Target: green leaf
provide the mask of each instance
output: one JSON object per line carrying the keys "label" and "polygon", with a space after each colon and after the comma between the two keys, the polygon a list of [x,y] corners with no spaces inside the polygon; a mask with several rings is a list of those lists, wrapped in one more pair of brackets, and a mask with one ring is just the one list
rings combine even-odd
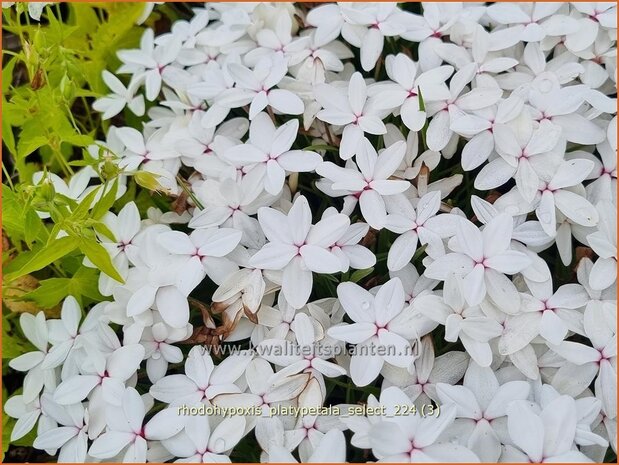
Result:
{"label": "green leaf", "polygon": [[8,149],[12,156],[16,156],[17,154],[16,145],[10,118],[6,109],[9,106],[3,94],[2,99],[2,105],[3,109],[2,120],[2,140]]}
{"label": "green leaf", "polygon": [[97,233],[107,238],[112,241],[116,241],[116,238],[114,234],[103,222],[98,221],[93,224],[94,229]]}
{"label": "green leaf", "polygon": [[96,204],[92,210],[91,214],[93,218],[97,220],[101,218],[110,210],[114,203],[116,199],[116,195],[118,190],[118,182],[114,180],[110,189],[106,193],[107,184],[104,185],[103,190],[104,194]]}
{"label": "green leaf", "polygon": [[92,136],[75,133],[71,134],[67,134],[63,135],[63,142],[67,142],[73,145],[81,147],[86,147],[94,143],[94,139]]}
{"label": "green leaf", "polygon": [[12,359],[17,357],[34,349],[34,347],[19,333],[15,329],[8,318],[4,314],[2,317],[2,359]]}
{"label": "green leaf", "polygon": [[98,186],[92,190],[89,194],[80,201],[79,205],[75,208],[70,216],[70,220],[82,220],[90,217],[89,211],[102,186]]}
{"label": "green leaf", "polygon": [[82,265],[71,279],[69,285],[69,294],[77,298],[81,302],[81,295],[99,303],[106,299],[99,293],[99,271],[94,268],[90,268]]}
{"label": "green leaf", "polygon": [[47,266],[57,260],[70,253],[77,248],[78,244],[74,237],[65,236],[59,239],[55,239],[51,241],[44,247],[39,250],[30,258],[26,264],[21,267],[18,271],[11,273],[5,276],[6,281],[11,281],[19,277],[39,270]]}
{"label": "green leaf", "polygon": [[80,249],[92,263],[96,265],[100,270],[112,278],[124,284],[124,280],[118,272],[113,264],[107,251],[101,244],[93,240],[81,239],[79,242]]}
{"label": "green leaf", "polygon": [[350,281],[357,283],[363,279],[368,276],[374,271],[374,267],[369,268],[361,270],[355,270],[350,277]]}
{"label": "green leaf", "polygon": [[321,144],[317,144],[315,145],[311,145],[303,148],[302,150],[311,151],[328,151],[337,152],[340,150],[337,148],[329,145]]}
{"label": "green leaf", "polygon": [[36,150],[46,145],[48,145],[49,141],[47,137],[41,136],[30,137],[26,137],[22,134],[18,141],[17,148],[17,156],[20,158],[24,158],[26,157]]}
{"label": "green leaf", "polygon": [[69,294],[70,278],[51,278],[39,282],[39,287],[34,290],[23,295],[19,300],[24,300],[33,301],[45,309],[51,308],[55,306]]}
{"label": "green leaf", "polygon": [[43,241],[46,239],[46,230],[44,225],[41,219],[33,209],[28,209],[25,214],[24,231],[25,235],[25,239],[28,244],[32,244],[36,239]]}
{"label": "green leaf", "polygon": [[429,244],[424,244],[424,245],[420,247],[416,250],[414,255],[412,259],[413,262],[420,258],[425,251],[428,245]]}
{"label": "green leaf", "polygon": [[10,237],[14,236],[23,237],[24,231],[24,224],[22,220],[22,210],[15,192],[7,185],[3,184],[2,187],[2,197],[3,201],[2,210],[2,226],[9,236]]}
{"label": "green leaf", "polygon": [[44,309],[53,308],[69,295],[74,297],[82,304],[82,295],[97,302],[104,300],[104,297],[98,292],[98,281],[99,273],[97,269],[87,267],[82,265],[72,278],[52,278],[45,280],[39,282],[39,287],[34,290],[23,295],[19,300],[34,301]]}
{"label": "green leaf", "polygon": [[[11,434],[13,428],[16,420],[10,417],[5,413],[3,413],[2,418],[2,460],[4,463],[4,457],[9,447]],[[2,391],[3,399],[8,399],[8,393],[4,387],[3,387]]]}
{"label": "green leaf", "polygon": [[3,65],[2,72],[2,93],[5,94],[8,92],[12,82],[13,82],[14,69],[19,57],[17,56],[13,56]]}

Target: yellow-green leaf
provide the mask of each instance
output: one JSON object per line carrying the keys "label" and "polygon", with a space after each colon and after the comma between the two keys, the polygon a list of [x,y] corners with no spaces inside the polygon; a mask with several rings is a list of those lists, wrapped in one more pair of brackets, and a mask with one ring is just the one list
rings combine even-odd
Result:
{"label": "yellow-green leaf", "polygon": [[7,281],[11,281],[19,277],[39,270],[70,253],[77,248],[78,244],[75,238],[66,236],[59,239],[55,239],[51,241],[44,247],[37,252],[17,271],[4,276]]}
{"label": "yellow-green leaf", "polygon": [[87,256],[89,260],[103,272],[112,278],[124,284],[124,280],[115,267],[106,249],[102,245],[95,241],[82,239],[79,243],[80,250]]}

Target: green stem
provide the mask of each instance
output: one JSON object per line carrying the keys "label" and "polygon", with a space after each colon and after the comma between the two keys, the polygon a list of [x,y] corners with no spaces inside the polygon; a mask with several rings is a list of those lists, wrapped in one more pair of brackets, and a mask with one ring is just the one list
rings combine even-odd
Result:
{"label": "green stem", "polygon": [[[427,150],[426,135],[428,128],[429,124],[427,118],[420,132],[423,151]],[[419,107],[420,111],[425,111],[425,103],[422,94],[421,89],[418,89]]]}
{"label": "green stem", "polygon": [[202,204],[188,187],[187,188],[186,181],[179,175],[178,174],[176,178],[179,183],[180,186],[183,190],[192,200],[197,207],[201,210],[205,209],[204,208],[203,204]]}

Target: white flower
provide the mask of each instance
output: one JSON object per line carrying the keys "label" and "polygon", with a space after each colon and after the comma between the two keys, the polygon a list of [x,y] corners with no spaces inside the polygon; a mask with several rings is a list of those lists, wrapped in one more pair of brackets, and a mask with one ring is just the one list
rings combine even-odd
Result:
{"label": "white flower", "polygon": [[[211,263],[205,265],[201,262],[205,255],[200,256],[199,249],[204,246],[204,253],[210,245],[222,237],[214,230],[206,230],[195,235],[192,240],[186,236],[178,246],[167,244],[166,239],[173,239],[178,236],[165,225],[151,225],[145,229],[141,235],[141,244],[135,262],[136,266],[130,269],[126,284],[120,288],[129,292],[126,304],[126,316],[136,319],[144,318],[148,321],[150,310],[156,309],[167,324],[174,328],[184,328],[189,320],[189,308],[187,297],[204,277],[211,264],[220,262],[217,251],[205,260]],[[227,268],[231,272],[237,268],[235,264]],[[173,233],[160,239],[161,235],[168,232]],[[229,245],[228,238],[224,238],[223,244]],[[238,233],[236,238],[232,237],[232,241],[241,239]],[[171,247],[175,254],[171,253],[166,247]],[[226,259],[222,259],[225,264],[230,264]]]}
{"label": "white flower", "polygon": [[140,43],[140,49],[134,50],[121,50],[117,52],[118,57],[124,64],[117,72],[125,72],[138,73],[138,75],[145,84],[147,100],[152,101],[157,97],[161,89],[162,83],[165,78],[167,72],[169,72],[168,67],[177,57],[182,45],[180,39],[173,37],[163,45],[155,45],[153,29],[146,29],[143,34]]}
{"label": "white flower", "polygon": [[489,51],[496,47],[492,42],[492,35],[485,30],[481,25],[476,24],[472,33],[472,40],[470,52],[463,47],[450,43],[439,43],[434,49],[438,55],[450,64],[459,69],[471,63],[475,63],[477,72],[475,79],[477,85],[484,86],[488,86],[498,85],[492,75],[503,72],[514,67],[518,64],[518,60],[513,58],[500,56]]}
{"label": "white flower", "polygon": [[430,293],[420,295],[413,303],[413,307],[417,309],[428,318],[445,326],[445,340],[453,342],[459,339],[473,360],[482,367],[488,367],[492,363],[493,355],[489,341],[501,335],[503,329],[498,322],[486,316],[478,306],[467,306],[463,297],[463,279],[453,274],[448,276],[444,284],[443,294],[442,298]]}
{"label": "white flower", "polygon": [[347,23],[353,25],[352,31],[347,34],[348,29],[343,29],[343,35],[349,43],[360,48],[361,58],[361,64],[364,71],[371,71],[382,53],[385,37],[392,37],[405,32],[406,28],[405,16],[401,13],[396,3],[389,2],[380,4],[365,3],[349,4],[344,3],[340,5],[341,13]]}
{"label": "white flower", "polygon": [[179,130],[173,134],[169,133],[170,139],[174,140],[173,144],[180,155],[182,162],[188,166],[193,166],[198,171],[206,176],[218,176],[220,172],[224,172],[228,166],[221,159],[222,152],[227,148],[227,143],[240,143],[239,139],[245,135],[249,127],[249,121],[244,118],[233,118],[216,127],[205,128],[202,122],[207,117],[195,111],[186,130]]}
{"label": "white flower", "polygon": [[462,150],[462,168],[467,171],[476,168],[486,161],[493,152],[497,143],[494,136],[494,126],[503,125],[517,118],[521,113],[525,102],[517,94],[513,94],[501,101],[497,105],[455,117],[450,126],[455,133],[465,137],[471,137]]}
{"label": "white flower", "polygon": [[76,345],[76,340],[79,340],[78,335],[78,329],[81,317],[81,310],[77,301],[73,296],[67,296],[63,303],[61,311],[61,319],[57,320],[50,320],[47,322],[48,328],[48,336],[52,347],[46,355],[41,367],[44,368],[54,368],[62,364],[66,359],[70,352]]}
{"label": "white flower", "polygon": [[347,314],[355,323],[334,326],[327,331],[330,337],[357,345],[356,353],[352,355],[349,372],[352,380],[357,386],[366,386],[377,377],[385,362],[404,368],[408,367],[414,360],[414,352],[409,340],[420,337],[415,326],[411,325],[412,308],[405,304],[402,283],[398,278],[393,278],[379,288],[375,296],[354,283],[342,283],[337,287],[338,297]]}
{"label": "white flower", "polygon": [[334,40],[338,37],[345,22],[344,18],[342,15],[340,5],[336,4],[324,4],[316,7],[309,11],[306,17],[306,22],[310,25],[316,28],[316,38],[321,42],[330,42]]}
{"label": "white flower", "polygon": [[519,41],[532,42],[539,42],[547,35],[564,35],[577,31],[579,26],[576,20],[565,15],[555,13],[562,8],[562,4],[557,3],[547,5],[529,4],[515,5],[501,4],[491,5],[487,10],[488,16],[497,23],[511,26],[504,30],[501,37],[510,37],[511,46]]}
{"label": "white flower", "polygon": [[25,313],[20,314],[20,326],[25,336],[34,346],[36,350],[21,355],[9,361],[9,365],[12,369],[26,373],[23,383],[23,400],[26,404],[31,402],[36,399],[44,386],[55,387],[55,376],[50,368],[44,369],[42,364],[48,352],[48,345],[49,337],[44,312],[38,312],[36,316]]}
{"label": "white flower", "polygon": [[449,248],[454,251],[438,258],[428,266],[425,273],[429,278],[443,280],[451,273],[463,276],[462,291],[467,303],[472,306],[481,303],[487,293],[498,305],[507,309],[518,308],[520,299],[514,286],[504,274],[515,274],[528,266],[530,259],[523,253],[511,249],[510,244],[513,227],[513,221],[509,215],[501,214],[488,223],[481,231],[467,219],[462,219],[457,223],[456,234],[450,241]]}
{"label": "white flower", "polygon": [[252,406],[261,407],[261,416],[256,419],[249,419],[253,426],[255,421],[260,422],[268,414],[270,406],[288,402],[297,398],[307,386],[310,375],[306,373],[302,373],[274,372],[269,362],[262,358],[256,358],[247,365],[245,372],[249,392],[239,393],[222,392],[212,400],[215,405],[223,407],[247,407]]}
{"label": "white flower", "polygon": [[583,287],[577,284],[565,284],[554,292],[551,279],[541,283],[526,281],[532,294],[520,294],[523,299],[521,313],[509,316],[504,324],[504,332],[499,343],[499,352],[505,355],[513,353],[521,349],[539,334],[543,338],[552,344],[559,344],[567,335],[569,330],[582,334],[582,312],[580,308],[587,304],[588,296]]}
{"label": "white flower", "polygon": [[[43,183],[50,183],[56,192],[61,194],[71,199],[80,201],[92,188],[88,187],[89,181],[97,174],[92,167],[88,166],[75,173],[71,178],[67,184],[61,177],[51,172],[36,171],[32,176],[32,181],[35,186]],[[48,218],[50,213],[38,212],[38,215],[42,218]]]}
{"label": "white flower", "polygon": [[105,120],[113,117],[120,113],[126,105],[136,116],[142,116],[145,110],[144,99],[142,95],[135,95],[137,88],[141,83],[133,77],[127,88],[118,78],[105,69],[102,74],[104,82],[113,92],[113,93],[99,99],[93,103],[93,109],[103,113],[102,118]]}
{"label": "white flower", "polygon": [[[601,157],[601,162],[596,163],[596,167],[592,171],[589,176],[593,176],[595,180],[586,186],[587,196],[594,204],[598,201],[611,201],[616,198],[617,186],[617,164],[616,149],[613,149],[609,141],[602,144],[597,144],[597,150]],[[610,123],[609,127],[616,124],[616,118]],[[596,173],[596,169],[600,170]]]}
{"label": "white flower", "polygon": [[224,152],[223,157],[235,164],[249,165],[251,170],[257,170],[256,175],[263,179],[264,187],[269,194],[276,195],[280,193],[284,185],[286,172],[304,172],[313,171],[323,159],[316,152],[300,150],[291,150],[298,133],[298,120],[294,119],[277,128],[266,113],[257,113],[251,122],[249,143],[235,146],[230,148]]}
{"label": "white flower", "polygon": [[341,270],[341,260],[327,248],[333,244],[332,240],[340,238],[350,225],[350,219],[344,214],[333,215],[312,225],[311,211],[307,199],[303,196],[298,196],[287,216],[272,208],[262,207],[258,212],[258,220],[269,242],[250,258],[250,265],[257,268],[272,270],[283,270],[282,291],[288,302],[295,308],[300,308],[307,303],[312,290],[313,277],[311,272],[322,273],[334,273]]}
{"label": "white flower", "polygon": [[323,109],[318,112],[316,116],[320,120],[333,125],[344,126],[342,137],[339,149],[340,157],[345,160],[349,159],[357,152],[359,143],[364,133],[380,135],[386,132],[381,113],[376,106],[373,99],[368,99],[366,82],[360,73],[354,73],[351,77],[347,89],[329,84],[320,84],[314,89],[315,98],[321,105]]}
{"label": "white flower", "polygon": [[54,392],[53,400],[60,405],[70,405],[82,401],[91,394],[93,390],[101,392],[104,402],[113,405],[119,405],[121,394],[125,388],[125,384],[135,373],[144,357],[145,351],[140,344],[131,344],[118,348],[106,357],[95,350],[87,350],[91,358],[83,370],[83,374],[74,375],[62,381]]}
{"label": "white flower", "polygon": [[457,407],[456,418],[453,428],[453,438],[470,449],[484,462],[497,462],[501,454],[501,442],[500,435],[506,423],[506,411],[512,401],[527,399],[530,387],[526,381],[511,381],[501,384],[490,367],[483,368],[471,361],[464,377],[463,386],[441,383],[437,384],[437,393],[443,406],[452,403]]}
{"label": "white flower", "polygon": [[[581,144],[595,144],[603,142],[605,138],[604,130],[576,111],[586,102],[590,102],[595,107],[609,105],[609,111],[616,107],[616,102],[611,99],[608,103],[604,101],[600,102],[605,96],[596,92],[584,85],[575,85],[553,90],[543,93],[533,89],[529,93],[529,102],[532,106],[531,113],[534,119],[540,121],[549,120],[563,129],[562,134],[568,141]],[[595,92],[595,101],[591,99],[591,92]]]}
{"label": "white flower", "polygon": [[432,116],[426,134],[428,148],[435,151],[441,151],[446,147],[453,135],[450,125],[454,118],[462,112],[478,110],[491,106],[498,102],[502,93],[501,89],[492,86],[484,87],[476,87],[466,93],[462,94],[467,84],[471,82],[476,72],[476,66],[473,62],[459,70],[452,76],[449,85],[450,96],[439,101],[430,101],[426,107],[428,116]]}
{"label": "white flower", "polygon": [[77,403],[63,407],[57,404],[46,395],[41,397],[41,408],[60,425],[55,428],[51,428],[36,437],[32,446],[38,449],[51,450],[59,449],[58,460],[74,463],[82,463],[86,461],[87,455],[88,431],[88,415],[81,403]]}
{"label": "white flower", "polygon": [[391,246],[388,253],[387,265],[390,271],[396,271],[402,269],[413,257],[417,248],[418,239],[422,245],[433,243],[443,249],[441,238],[448,237],[448,229],[442,224],[444,219],[455,221],[455,217],[446,217],[436,218],[436,214],[440,208],[441,192],[435,191],[427,194],[420,198],[415,209],[404,195],[395,195],[386,197],[385,201],[388,214],[384,223],[385,228],[396,233],[401,233]]}
{"label": "white flower", "polygon": [[526,136],[518,138],[513,130],[507,125],[495,125],[493,129],[496,150],[500,157],[492,161],[482,169],[475,179],[475,188],[482,190],[488,190],[496,188],[506,183],[510,178],[514,177],[518,191],[525,200],[532,202],[537,192],[542,177],[552,173],[561,160],[560,155],[564,149],[560,142],[561,128],[547,121],[542,121],[538,128],[529,132],[530,138],[526,141]]}
{"label": "white flower", "polygon": [[[136,205],[134,202],[129,202],[119,211],[118,216],[111,212],[107,212],[102,219],[103,222],[114,235],[115,241],[102,234],[98,235],[102,245],[108,252],[116,269],[122,276],[126,277],[130,260],[136,260],[137,248],[133,242],[141,228],[140,214]],[[111,295],[114,289],[119,283],[102,272],[99,278],[99,291],[104,295]]]}
{"label": "white flower", "polygon": [[311,321],[307,315],[300,312],[291,324],[291,328],[295,334],[296,344],[284,339],[266,339],[259,344],[258,350],[266,360],[277,365],[284,366],[285,374],[293,374],[312,369],[327,377],[335,377],[347,374],[345,369],[324,359],[331,358],[327,354],[323,355],[322,351],[326,351],[327,347],[323,344],[318,351],[315,345],[318,339]]}
{"label": "white flower", "polygon": [[514,189],[497,200],[496,205],[499,209],[508,209],[515,214],[529,213],[533,209],[543,229],[549,237],[555,237],[557,229],[557,210],[574,223],[588,227],[595,226],[599,220],[599,215],[596,209],[585,197],[584,189],[576,189],[586,177],[593,167],[593,162],[586,159],[574,159],[576,160],[563,161],[554,169],[554,173],[541,179],[537,187],[537,191],[532,202],[527,202],[520,194],[518,190]]}
{"label": "white flower", "polygon": [[394,56],[388,55],[385,61],[385,68],[389,77],[394,83],[380,82],[369,87],[368,92],[370,96],[376,98],[376,107],[380,109],[395,109],[402,119],[403,124],[412,131],[420,131],[426,121],[426,112],[421,109],[419,95],[422,95],[424,103],[440,100],[447,100],[450,96],[449,90],[444,83],[453,72],[453,68],[449,66],[442,66],[417,75],[417,64],[405,55],[401,53]]}
{"label": "white flower", "polygon": [[[320,463],[324,462],[337,463],[342,463],[346,462],[346,446],[344,434],[340,430],[332,429],[323,435],[317,442],[314,452],[302,462],[309,463]],[[276,444],[269,446],[269,462],[274,463],[300,463],[285,448]]]}
{"label": "white flower", "polygon": [[508,423],[508,431],[513,445],[506,445],[501,457],[501,461],[511,462],[520,461],[539,463],[547,461],[552,462],[590,462],[586,456],[573,447],[576,431],[577,419],[574,399],[568,396],[560,396],[548,404],[541,410],[536,406],[531,406],[527,400],[514,401],[507,407]]}
{"label": "white flower", "polygon": [[219,105],[230,108],[237,108],[249,104],[249,119],[252,120],[268,106],[283,114],[296,115],[303,113],[304,106],[302,100],[296,95],[288,90],[274,88],[286,74],[288,70],[286,60],[282,57],[273,56],[272,58],[262,58],[252,70],[238,63],[227,64],[229,72],[236,82],[236,86],[221,93],[216,100]]}
{"label": "white flower", "polygon": [[153,400],[143,397],[132,387],[127,387],[122,394],[120,405],[109,408],[106,412],[108,429],[92,443],[88,452],[90,456],[99,459],[111,458],[122,455],[122,461],[128,463],[145,462],[147,455],[147,440],[156,440],[167,439],[180,431],[183,426],[183,418],[173,409],[165,409],[158,413],[144,425],[144,418]]}
{"label": "white flower", "polygon": [[398,411],[406,408],[412,404],[408,397],[397,387],[391,387],[384,390],[381,394],[381,404],[385,406],[386,417],[371,426],[369,433],[372,452],[380,460],[386,462],[479,462],[479,458],[470,450],[465,447],[447,442],[440,442],[439,437],[454,421],[456,414],[456,407],[452,405],[441,406],[441,412],[438,417],[430,416],[422,418],[421,413],[397,415]]}
{"label": "white flower", "polygon": [[399,166],[405,154],[406,144],[400,141],[384,149],[379,155],[367,138],[363,138],[357,146],[355,159],[356,166],[349,162],[345,168],[340,167],[331,162],[323,162],[316,169],[317,173],[323,176],[333,183],[328,189],[336,195],[345,195],[352,196],[358,200],[362,215],[369,225],[376,229],[381,229],[384,225],[387,215],[384,197],[405,192],[412,185],[407,181],[389,179]]}
{"label": "white flower", "polygon": [[293,30],[292,23],[293,19],[287,10],[276,10],[273,28],[266,27],[260,30],[256,34],[256,39],[258,47],[250,51],[245,55],[244,60],[245,64],[251,67],[255,66],[260,59],[264,57],[275,58],[288,58],[301,50],[305,49],[309,42],[309,37],[297,37],[293,38],[292,34]]}
{"label": "white flower", "polygon": [[237,354],[229,356],[217,366],[215,366],[209,353],[203,347],[197,346],[191,349],[185,361],[185,375],[179,374],[165,376],[152,385],[150,393],[154,398],[175,406],[183,404],[192,405],[202,401],[208,403],[216,396],[223,393],[240,392],[239,387],[234,383],[241,377],[252,358],[250,354]]}
{"label": "white flower", "polygon": [[552,350],[564,358],[568,362],[559,368],[552,379],[552,383],[561,393],[573,396],[579,396],[595,378],[595,387],[596,395],[602,400],[602,404],[609,417],[614,418],[617,407],[616,402],[617,384],[616,371],[613,365],[616,361],[616,330],[608,326],[608,322],[601,309],[592,306],[587,308],[584,313],[583,323],[584,333],[591,341],[593,347],[572,341],[563,341],[559,344],[549,346]]}
{"label": "white flower", "polygon": [[[303,48],[292,53],[289,59],[289,65],[291,72],[298,80],[313,84],[324,83],[326,79],[326,72],[341,72],[345,68],[342,59],[351,58],[355,55],[342,43],[338,41],[328,42],[321,42],[318,37],[318,33],[316,29],[308,37],[309,40],[305,42]],[[306,112],[308,109],[308,103],[306,102]],[[312,99],[311,103],[317,104]]]}
{"label": "white flower", "polygon": [[[333,242],[330,246],[330,251],[339,257],[342,265],[341,270],[343,273],[351,267],[355,269],[362,270],[372,267],[376,264],[376,257],[371,251],[359,243],[367,234],[369,230],[369,225],[361,222],[357,222],[350,225],[346,231],[338,238],[332,238]],[[331,207],[325,210],[321,219],[327,220],[331,217],[338,214],[335,208]]]}
{"label": "white flower", "polygon": [[262,181],[253,176],[244,176],[238,181],[231,179],[224,179],[221,183],[209,178],[198,186],[194,184],[193,190],[205,207],[201,209],[195,208],[193,216],[189,222],[189,227],[194,229],[211,228],[219,226],[232,227],[242,232],[241,244],[252,249],[258,249],[264,245],[264,236],[257,220],[253,217],[260,207],[264,207],[272,203],[272,196],[262,191],[261,185]]}
{"label": "white flower", "polygon": [[142,134],[134,128],[128,127],[117,128],[116,135],[123,142],[126,148],[121,155],[122,159],[119,163],[119,167],[124,168],[129,171],[137,170],[140,165],[144,169],[146,164],[150,164],[154,160],[158,161],[178,157],[177,152],[171,147],[166,145],[162,140],[163,134],[161,131]]}
{"label": "white flower", "polygon": [[596,290],[602,290],[607,288],[615,282],[617,274],[617,247],[616,208],[611,202],[604,202],[597,205],[597,209],[599,216],[598,231],[592,233],[587,236],[587,240],[592,248],[599,256],[591,270],[589,283],[592,288]]}
{"label": "white flower", "polygon": [[470,359],[465,352],[453,351],[448,352],[435,358],[434,344],[431,335],[427,335],[421,338],[418,351],[420,355],[409,368],[402,368],[386,365],[381,372],[385,379],[384,388],[393,385],[400,387],[405,394],[417,405],[429,404],[432,400],[438,403],[439,399],[436,390],[437,383],[445,383],[453,386],[461,380],[467,368]]}
{"label": "white flower", "polygon": [[14,425],[10,435],[11,442],[16,441],[22,438],[31,431],[38,422],[39,424],[37,431],[37,435],[41,434],[44,430],[45,421],[39,421],[43,413],[41,408],[40,401],[38,396],[31,402],[25,404],[23,395],[18,394],[12,396],[4,402],[4,412],[9,416],[16,419],[15,425]]}
{"label": "white flower", "polygon": [[211,425],[212,417],[205,415],[192,415],[187,418],[186,425],[180,435],[163,441],[163,445],[180,458],[175,462],[203,463],[224,462],[231,462],[226,452],[232,449],[239,441],[243,435],[246,419],[242,416],[234,416],[224,419],[218,424]]}
{"label": "white flower", "polygon": [[159,234],[157,240],[159,245],[176,257],[182,258],[185,264],[180,266],[178,279],[188,281],[196,279],[195,272],[201,268],[204,274],[210,278],[218,285],[231,274],[239,268],[229,259],[225,257],[236,248],[240,241],[242,232],[232,228],[208,228],[193,231],[189,236],[179,231],[170,231]]}
{"label": "white flower", "polygon": [[180,348],[172,344],[186,339],[187,331],[174,331],[161,322],[153,324],[152,328],[144,328],[140,342],[145,347],[146,371],[150,381],[154,383],[166,375],[169,363],[178,363],[182,362],[184,357]]}

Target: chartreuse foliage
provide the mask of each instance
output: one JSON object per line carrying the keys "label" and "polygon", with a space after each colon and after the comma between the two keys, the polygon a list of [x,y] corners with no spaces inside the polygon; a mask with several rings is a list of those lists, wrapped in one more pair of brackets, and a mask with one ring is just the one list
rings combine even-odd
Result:
{"label": "chartreuse foliage", "polygon": [[[121,278],[96,236],[114,238],[100,218],[115,205],[119,186],[117,171],[94,161],[85,149],[104,133],[106,126],[90,109],[92,99],[107,92],[100,73],[105,69],[115,69],[118,65],[116,50],[136,46],[143,29],[135,24],[145,8],[141,3],[70,3],[46,5],[40,22],[30,21],[25,3],[3,9],[4,44],[2,78],[3,183],[2,187],[3,263],[3,372],[7,361],[29,350],[29,345],[17,327],[17,313],[43,310],[48,314],[57,314],[59,303],[68,295],[73,295],[84,304],[102,300],[97,284],[100,270],[117,279]],[[97,174],[90,182],[98,186],[77,200],[57,192],[47,175],[52,173],[64,178],[90,164]],[[7,449],[14,420],[3,414],[3,454]],[[33,434],[19,440],[15,445],[31,445]],[[4,402],[18,385],[3,388]],[[43,180],[34,184],[33,173],[44,171]],[[96,268],[83,267],[84,258],[88,259]]]}

